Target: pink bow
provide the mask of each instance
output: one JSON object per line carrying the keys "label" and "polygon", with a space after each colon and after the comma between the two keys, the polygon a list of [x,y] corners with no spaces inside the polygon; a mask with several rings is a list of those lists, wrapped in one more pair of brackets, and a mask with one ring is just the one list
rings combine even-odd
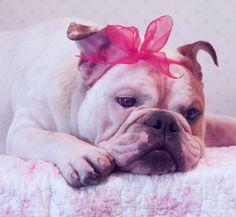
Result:
{"label": "pink bow", "polygon": [[178,78],[170,72],[169,68],[170,64],[175,64],[183,66],[182,64],[174,60],[167,58],[165,53],[160,51],[164,46],[167,42],[171,32],[173,24],[172,18],[169,16],[162,16],[149,24],[146,31],[145,35],[144,40],[141,45],[141,41],[137,27],[126,27],[118,25],[109,25],[101,31],[105,30],[108,38],[110,42],[107,46],[103,46],[95,55],[89,55],[83,54],[81,58],[95,64],[107,64],[111,66],[118,64],[132,64],[137,62],[141,59],[150,63],[160,72],[172,78]]}

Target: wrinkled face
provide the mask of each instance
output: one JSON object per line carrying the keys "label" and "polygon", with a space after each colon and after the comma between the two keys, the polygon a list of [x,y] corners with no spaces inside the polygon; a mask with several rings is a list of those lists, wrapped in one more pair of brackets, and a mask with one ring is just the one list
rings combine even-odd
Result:
{"label": "wrinkled face", "polygon": [[80,135],[88,140],[92,143],[105,149],[113,156],[120,170],[143,174],[162,174],[177,171],[185,171],[194,167],[198,162],[203,153],[204,149],[203,143],[204,139],[205,124],[204,119],[204,99],[201,83],[189,72],[185,69],[175,68],[184,76],[178,79],[172,79],[158,72],[149,64],[139,60],[138,63],[130,65],[117,65],[111,68],[103,77],[99,79],[87,93],[80,110],[78,119]]}

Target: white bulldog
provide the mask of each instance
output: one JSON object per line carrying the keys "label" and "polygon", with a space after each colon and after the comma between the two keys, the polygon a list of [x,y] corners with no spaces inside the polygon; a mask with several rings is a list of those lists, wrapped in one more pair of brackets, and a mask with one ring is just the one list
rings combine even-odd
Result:
{"label": "white bulldog", "polygon": [[[167,76],[143,58],[132,64],[115,64],[111,66],[101,63],[96,64],[85,58],[79,59],[78,54],[85,55],[90,52],[99,53],[102,49],[106,50],[112,43],[102,29],[96,28],[87,23],[79,24],[73,23],[69,26],[71,19],[64,19],[42,23],[21,31],[13,32],[2,32],[0,36],[0,94],[0,126],[1,152],[27,159],[39,159],[49,161],[57,165],[67,182],[74,187],[96,184],[113,171],[115,166],[119,170],[142,174],[164,174],[170,172],[186,171],[195,167],[204,153],[205,140],[208,146],[227,145],[235,145],[236,119],[213,116],[206,116],[204,110],[205,106],[203,89],[201,68],[196,58],[198,50],[202,49],[209,53],[217,66],[217,58],[214,48],[207,42],[200,41],[192,44],[183,46],[173,53],[166,52],[167,57],[179,61],[182,65],[173,65],[171,72],[183,75],[177,80]],[[66,31],[69,38],[75,41],[77,45],[67,38]]]}

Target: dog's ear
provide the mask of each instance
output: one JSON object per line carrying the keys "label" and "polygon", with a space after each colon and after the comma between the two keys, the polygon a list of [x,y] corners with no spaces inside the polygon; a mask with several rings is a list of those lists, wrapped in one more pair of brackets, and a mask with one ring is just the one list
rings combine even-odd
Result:
{"label": "dog's ear", "polygon": [[[67,32],[67,37],[72,40],[75,41],[80,51],[80,55],[95,56],[99,53],[99,51],[105,47],[107,47],[110,45],[110,41],[107,36],[107,34],[105,28],[101,29],[97,27],[83,25],[72,22],[69,26]],[[104,71],[100,69],[107,66],[101,64],[97,65],[90,62],[86,60],[80,60],[79,65],[79,70],[87,86],[92,86],[95,81],[99,78],[102,71]]]}
{"label": "dog's ear", "polygon": [[74,22],[71,22],[69,26],[67,32],[67,34],[68,38],[75,41],[84,39],[99,31],[97,27],[87,26],[82,24],[78,24]]}
{"label": "dog's ear", "polygon": [[206,119],[206,128],[205,139],[205,143],[207,147],[212,147],[231,146],[236,146],[236,118],[218,115],[212,114],[207,114],[205,115]]}
{"label": "dog's ear", "polygon": [[199,50],[203,50],[207,52],[212,58],[216,66],[217,65],[218,67],[218,62],[216,52],[214,48],[209,42],[203,41],[198,41],[196,42],[191,44],[187,44],[178,48],[178,50],[182,55],[186,57],[186,58],[183,59],[183,63],[193,74],[198,80],[202,80],[202,76],[201,67],[198,61],[197,60],[197,55]]}

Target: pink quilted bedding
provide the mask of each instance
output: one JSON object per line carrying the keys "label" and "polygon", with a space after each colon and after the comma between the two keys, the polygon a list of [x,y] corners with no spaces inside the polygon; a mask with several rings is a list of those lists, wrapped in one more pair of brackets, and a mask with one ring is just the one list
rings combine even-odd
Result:
{"label": "pink quilted bedding", "polygon": [[100,185],[78,189],[73,189],[67,185],[55,166],[51,163],[40,161],[24,161],[15,157],[0,155],[0,217],[20,217],[53,216],[57,217],[61,216],[72,217],[130,217],[156,217],[160,216],[165,217],[232,217],[236,217],[236,147],[223,148],[207,148],[206,155],[201,161],[197,168],[187,173],[179,173],[160,176],[148,176],[136,175],[125,173],[116,173],[111,175]]}

